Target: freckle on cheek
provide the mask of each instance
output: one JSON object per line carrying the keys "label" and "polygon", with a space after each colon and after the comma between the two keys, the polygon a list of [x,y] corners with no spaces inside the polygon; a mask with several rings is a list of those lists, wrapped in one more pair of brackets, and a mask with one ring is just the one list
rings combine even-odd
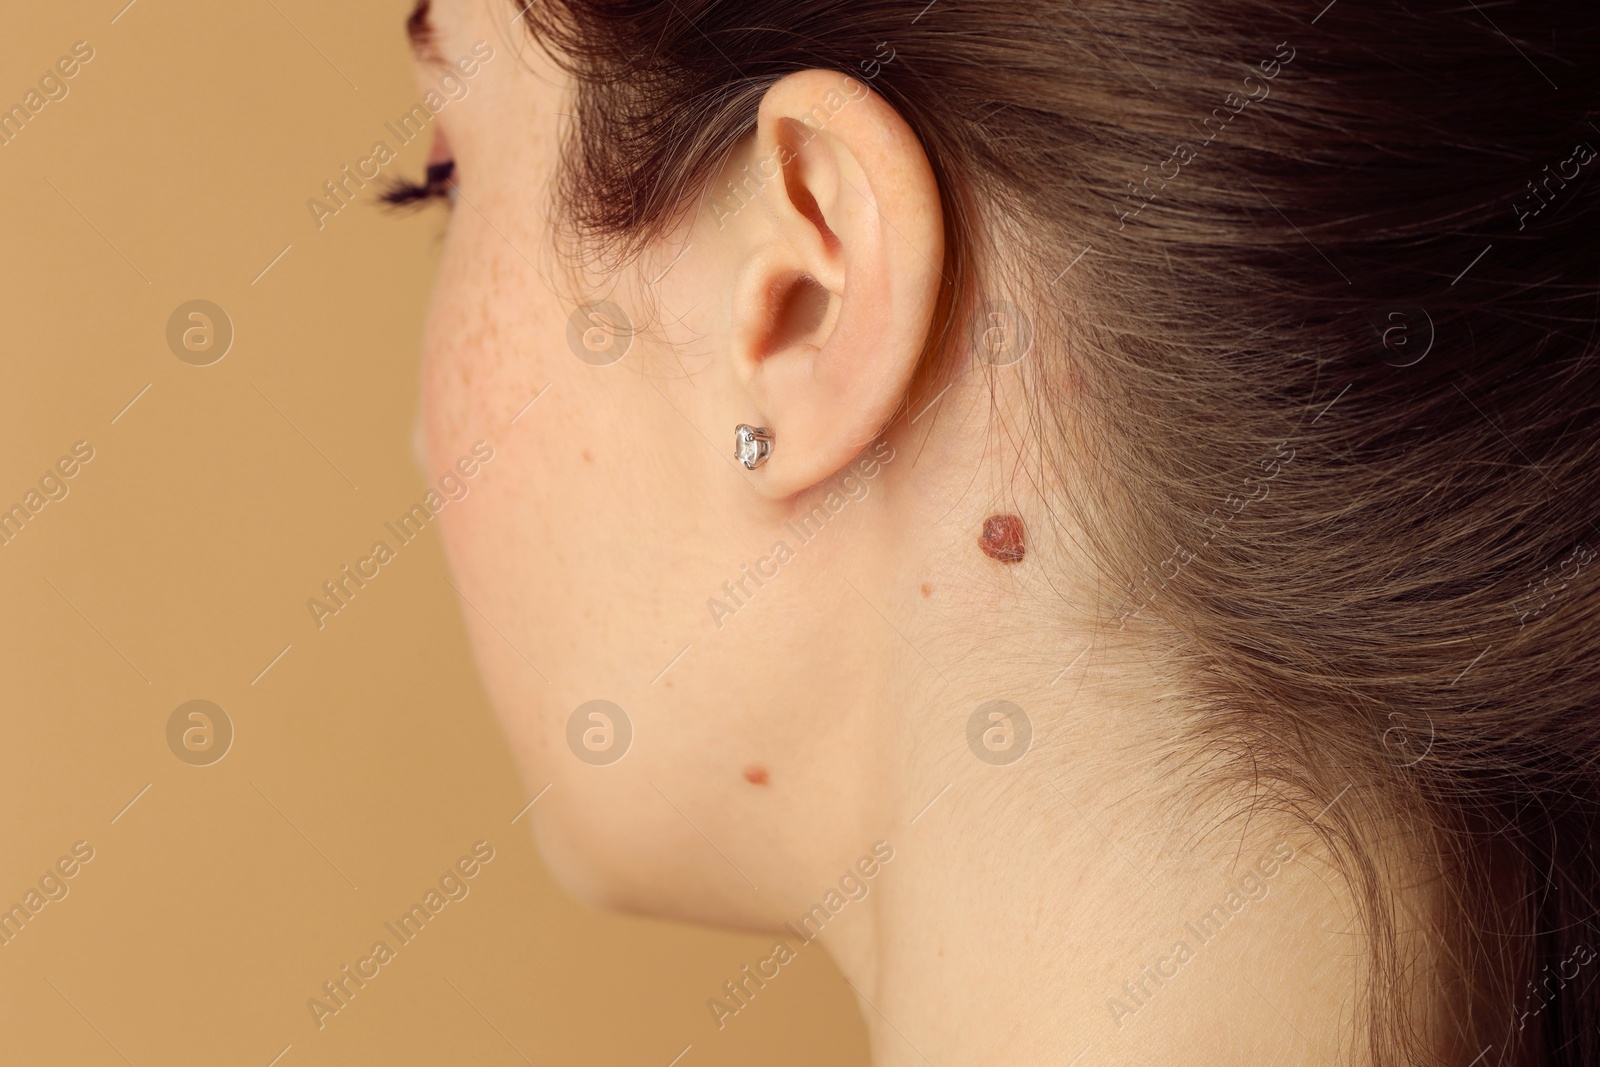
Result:
{"label": "freckle on cheek", "polygon": [[752,764],[745,768],[743,775],[746,780],[752,784],[759,785],[765,785],[768,781],[768,772],[764,767],[758,764]]}

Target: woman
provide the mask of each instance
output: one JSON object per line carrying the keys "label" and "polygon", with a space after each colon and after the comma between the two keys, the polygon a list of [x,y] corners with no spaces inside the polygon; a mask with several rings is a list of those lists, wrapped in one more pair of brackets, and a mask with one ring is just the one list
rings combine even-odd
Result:
{"label": "woman", "polygon": [[771,933],[773,949],[706,997],[716,1028],[782,987],[783,966],[818,943],[858,992],[877,1063],[1600,1063],[1596,982],[1597,571],[1596,171],[1599,20],[1583,5],[1165,3],[546,1],[526,7],[425,0],[410,21],[424,76],[486,41],[513,58],[484,65],[475,94],[444,112],[427,183],[392,195],[455,201],[426,338],[424,440],[436,469],[489,444],[496,486],[444,517],[446,544],[488,689],[536,802],[530,814],[545,858],[573,894],[606,907]]}

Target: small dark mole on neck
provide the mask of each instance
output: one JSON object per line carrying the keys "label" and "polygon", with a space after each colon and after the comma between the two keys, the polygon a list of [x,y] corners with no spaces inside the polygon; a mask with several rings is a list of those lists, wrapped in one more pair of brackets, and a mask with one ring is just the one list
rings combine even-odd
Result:
{"label": "small dark mole on neck", "polygon": [[1026,553],[1024,526],[1019,516],[1008,514],[991,516],[985,521],[979,541],[982,550],[991,558],[1003,563],[1013,563],[1021,561]]}
{"label": "small dark mole on neck", "polygon": [[764,767],[758,764],[750,764],[743,772],[744,778],[753,785],[765,785],[768,781],[768,772]]}
{"label": "small dark mole on neck", "polygon": [[920,587],[921,594],[925,598],[930,597],[933,590],[931,584],[923,583]]}

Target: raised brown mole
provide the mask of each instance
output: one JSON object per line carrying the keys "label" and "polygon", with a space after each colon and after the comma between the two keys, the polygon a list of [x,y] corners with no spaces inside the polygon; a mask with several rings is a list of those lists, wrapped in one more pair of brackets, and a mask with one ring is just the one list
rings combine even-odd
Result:
{"label": "raised brown mole", "polygon": [[980,546],[989,557],[1003,563],[1013,563],[1021,561],[1026,555],[1025,533],[1022,520],[1016,514],[991,515],[985,522],[979,540]]}
{"label": "raised brown mole", "polygon": [[768,772],[764,767],[758,764],[751,764],[744,769],[743,776],[749,783],[757,785],[765,785],[768,781]]}

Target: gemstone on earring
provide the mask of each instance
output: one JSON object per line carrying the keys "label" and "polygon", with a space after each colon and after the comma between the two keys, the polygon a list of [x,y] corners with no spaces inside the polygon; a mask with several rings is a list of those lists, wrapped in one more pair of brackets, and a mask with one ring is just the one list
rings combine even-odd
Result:
{"label": "gemstone on earring", "polygon": [[773,439],[771,432],[765,428],[739,424],[736,428],[736,442],[734,456],[746,469],[753,470],[762,465],[770,455]]}

